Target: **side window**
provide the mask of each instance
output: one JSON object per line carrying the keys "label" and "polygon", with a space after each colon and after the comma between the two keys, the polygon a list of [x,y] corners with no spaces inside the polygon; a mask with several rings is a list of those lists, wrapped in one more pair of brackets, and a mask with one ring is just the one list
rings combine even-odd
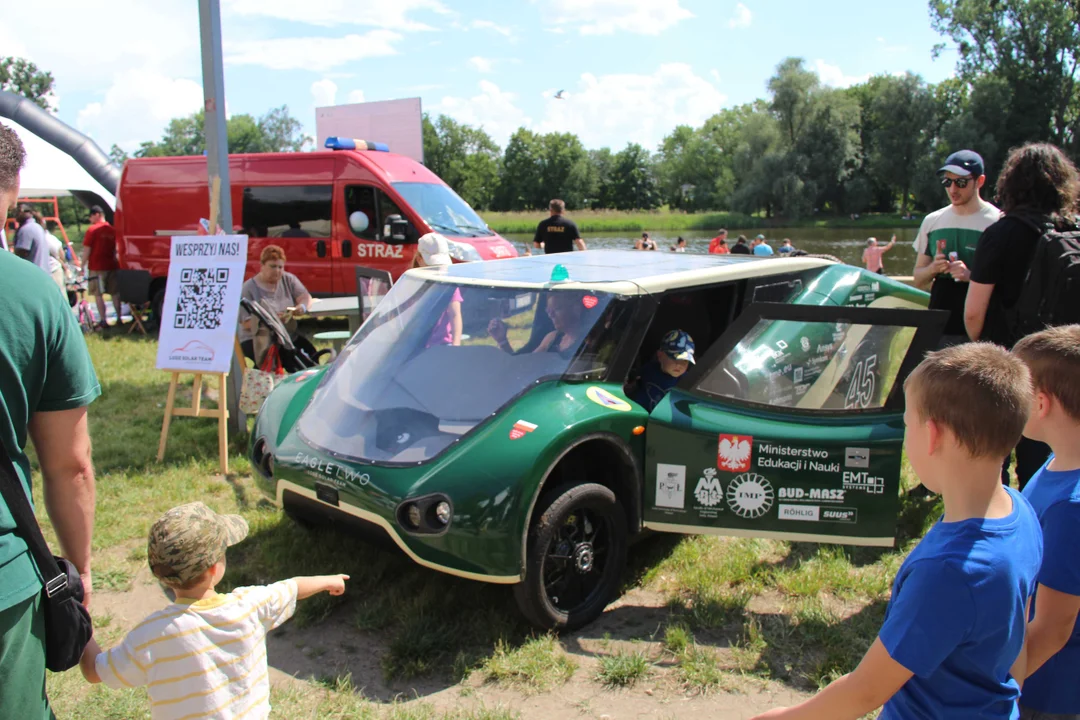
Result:
{"label": "side window", "polygon": [[[386,242],[390,243],[394,242],[385,230],[388,220],[391,215],[397,215],[403,220],[408,220],[406,215],[391,198],[381,191],[376,191],[378,201],[380,228],[379,226],[380,237]],[[418,235],[410,222],[405,244],[416,243],[418,240]]]}
{"label": "side window", "polygon": [[753,303],[757,302],[784,303],[788,302],[803,289],[802,280],[798,278],[784,277],[782,278],[764,278],[751,288],[749,302]]}
{"label": "side window", "polygon": [[332,187],[319,185],[273,186],[245,187],[243,193],[242,219],[245,230],[251,237],[288,238],[328,238],[331,234],[331,211]]}
{"label": "side window", "polygon": [[347,221],[354,235],[359,238],[366,240],[378,240],[380,230],[376,207],[375,188],[363,185],[350,185],[345,188],[345,202]]}
{"label": "side window", "polygon": [[696,389],[710,395],[764,405],[812,410],[872,410],[882,408],[891,393],[902,364],[916,333],[916,327],[761,319],[737,344],[722,361],[701,379]]}

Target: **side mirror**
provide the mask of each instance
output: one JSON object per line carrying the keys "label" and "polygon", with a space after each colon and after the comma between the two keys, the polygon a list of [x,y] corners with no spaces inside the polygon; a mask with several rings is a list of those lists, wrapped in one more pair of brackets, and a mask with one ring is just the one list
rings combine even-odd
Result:
{"label": "side mirror", "polygon": [[383,235],[383,240],[387,242],[402,243],[407,242],[410,228],[410,223],[399,215],[394,214],[386,217]]}

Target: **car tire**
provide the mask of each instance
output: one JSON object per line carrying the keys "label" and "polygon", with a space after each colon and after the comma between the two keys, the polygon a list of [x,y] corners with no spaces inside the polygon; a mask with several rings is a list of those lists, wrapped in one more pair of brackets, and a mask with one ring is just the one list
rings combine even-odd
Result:
{"label": "car tire", "polygon": [[529,532],[524,581],[514,587],[515,598],[522,613],[530,623],[541,629],[574,630],[587,624],[598,617],[616,593],[626,561],[628,535],[626,515],[623,507],[610,488],[597,484],[588,483],[562,487],[547,496],[548,502],[540,511]]}

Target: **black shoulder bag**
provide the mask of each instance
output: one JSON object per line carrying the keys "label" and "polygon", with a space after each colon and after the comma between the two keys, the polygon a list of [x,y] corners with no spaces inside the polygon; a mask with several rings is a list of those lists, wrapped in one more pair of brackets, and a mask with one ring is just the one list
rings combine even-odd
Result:
{"label": "black shoulder bag", "polygon": [[61,672],[70,669],[79,663],[81,656],[93,633],[90,615],[82,604],[84,589],[80,576],[73,564],[61,557],[52,555],[43,536],[23,487],[17,476],[14,465],[4,445],[0,441],[0,491],[15,521],[17,533],[26,543],[41,575],[45,580],[42,596],[45,620],[45,635],[46,667],[53,672]]}

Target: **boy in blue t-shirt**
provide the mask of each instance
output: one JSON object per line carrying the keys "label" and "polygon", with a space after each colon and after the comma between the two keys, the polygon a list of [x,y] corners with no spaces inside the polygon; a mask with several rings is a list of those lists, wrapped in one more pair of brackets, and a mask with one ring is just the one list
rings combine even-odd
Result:
{"label": "boy in blue t-shirt", "polygon": [[1012,669],[1022,652],[1026,609],[1042,557],[1042,540],[1036,514],[1020,494],[1000,483],[1000,462],[1016,443],[1026,423],[1033,396],[1030,374],[1023,363],[1002,348],[986,343],[968,343],[929,354],[906,381],[905,449],[913,470],[928,489],[943,495],[944,515],[907,557],[896,576],[882,629],[857,668],[799,706],[771,711],[760,718],[856,719],[883,705],[879,720],[938,719],[1017,719],[1019,688]]}
{"label": "boy in blue t-shirt", "polygon": [[1080,324],[1047,329],[1022,339],[1012,351],[1030,367],[1035,389],[1035,402],[1023,435],[1049,444],[1054,454],[1024,487],[1023,496],[1031,503],[1042,525],[1045,547],[1044,560],[1040,571],[1026,643],[1026,678],[1020,700],[1022,719],[1080,718],[1080,627],[1076,624],[1080,605],[1080,500]]}
{"label": "boy in blue t-shirt", "polygon": [[684,331],[676,329],[669,332],[663,338],[654,358],[644,365],[636,387],[629,394],[630,398],[644,407],[650,413],[659,402],[675,385],[680,377],[688,370],[689,364],[694,363],[694,344],[690,336]]}

